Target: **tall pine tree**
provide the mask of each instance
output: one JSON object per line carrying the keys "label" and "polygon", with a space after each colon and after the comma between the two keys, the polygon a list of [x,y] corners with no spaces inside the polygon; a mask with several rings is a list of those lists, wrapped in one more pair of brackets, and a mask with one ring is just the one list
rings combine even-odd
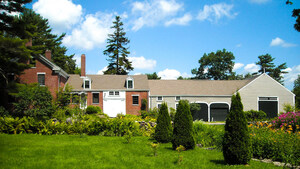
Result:
{"label": "tall pine tree", "polygon": [[123,24],[121,20],[120,16],[116,16],[112,27],[110,28],[114,29],[114,33],[108,35],[109,37],[107,40],[108,45],[106,46],[106,50],[102,53],[110,58],[106,60],[110,61],[109,62],[108,69],[103,73],[106,74],[110,74],[125,75],[129,73],[129,71],[133,70],[134,69],[132,66],[131,62],[127,58],[130,53],[129,50],[128,52],[129,47],[125,47],[130,41],[126,36],[125,38],[126,32],[125,34],[123,27],[122,29]]}

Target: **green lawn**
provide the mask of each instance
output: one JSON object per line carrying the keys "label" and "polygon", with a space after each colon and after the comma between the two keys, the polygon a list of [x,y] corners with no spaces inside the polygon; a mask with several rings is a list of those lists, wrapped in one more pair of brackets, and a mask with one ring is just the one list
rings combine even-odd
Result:
{"label": "green lawn", "polygon": [[178,158],[177,152],[171,149],[171,144],[161,144],[158,150],[158,155],[154,157],[150,146],[151,140],[146,137],[133,137],[131,143],[127,144],[123,137],[84,136],[74,135],[53,135],[49,136],[41,135],[31,135],[27,134],[21,135],[14,135],[0,134],[0,168],[31,168],[37,168],[41,169],[52,168],[118,168],[134,168],[138,169],[143,168],[208,168],[267,168],[277,168],[272,164],[267,164],[255,161],[251,161],[250,166],[229,166],[224,163],[222,153],[216,150],[205,150],[197,147],[196,149],[182,152],[183,162],[179,165],[176,163]]}

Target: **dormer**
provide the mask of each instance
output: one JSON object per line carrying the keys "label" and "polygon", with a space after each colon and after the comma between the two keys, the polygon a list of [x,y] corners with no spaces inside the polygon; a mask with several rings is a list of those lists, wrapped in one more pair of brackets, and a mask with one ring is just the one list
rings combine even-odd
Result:
{"label": "dormer", "polygon": [[84,77],[83,80],[83,88],[86,89],[91,89],[91,79],[88,77]]}
{"label": "dormer", "polygon": [[129,76],[129,77],[126,78],[126,85],[127,89],[134,89],[134,79],[133,78]]}

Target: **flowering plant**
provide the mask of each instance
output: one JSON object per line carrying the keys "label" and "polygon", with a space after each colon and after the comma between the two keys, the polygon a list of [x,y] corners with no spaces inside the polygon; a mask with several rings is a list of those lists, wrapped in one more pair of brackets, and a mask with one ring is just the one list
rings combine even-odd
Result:
{"label": "flowering plant", "polygon": [[300,112],[287,112],[282,114],[277,118],[275,118],[275,120],[273,122],[274,127],[277,128],[286,129],[288,131],[292,132],[296,132],[300,131],[299,129],[300,121]]}

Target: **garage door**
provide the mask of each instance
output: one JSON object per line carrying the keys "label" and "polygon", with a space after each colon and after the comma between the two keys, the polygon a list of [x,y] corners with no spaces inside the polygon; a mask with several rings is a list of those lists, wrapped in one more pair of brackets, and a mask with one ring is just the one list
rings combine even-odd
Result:
{"label": "garage door", "polygon": [[208,121],[208,105],[205,103],[196,103],[199,104],[201,109],[199,110],[201,111],[199,111],[194,114],[193,115],[193,120],[199,120]]}
{"label": "garage door", "polygon": [[229,111],[229,105],[225,103],[212,103],[210,106],[210,121],[225,121],[227,115]]}
{"label": "garage door", "polygon": [[105,99],[103,102],[103,112],[109,116],[110,117],[116,117],[118,113],[119,114],[125,114],[125,99],[120,100],[118,99],[113,100],[111,99]]}
{"label": "garage door", "polygon": [[278,116],[278,102],[277,97],[259,97],[258,106],[259,110],[260,110],[264,111],[267,115],[267,118],[273,118]]}

